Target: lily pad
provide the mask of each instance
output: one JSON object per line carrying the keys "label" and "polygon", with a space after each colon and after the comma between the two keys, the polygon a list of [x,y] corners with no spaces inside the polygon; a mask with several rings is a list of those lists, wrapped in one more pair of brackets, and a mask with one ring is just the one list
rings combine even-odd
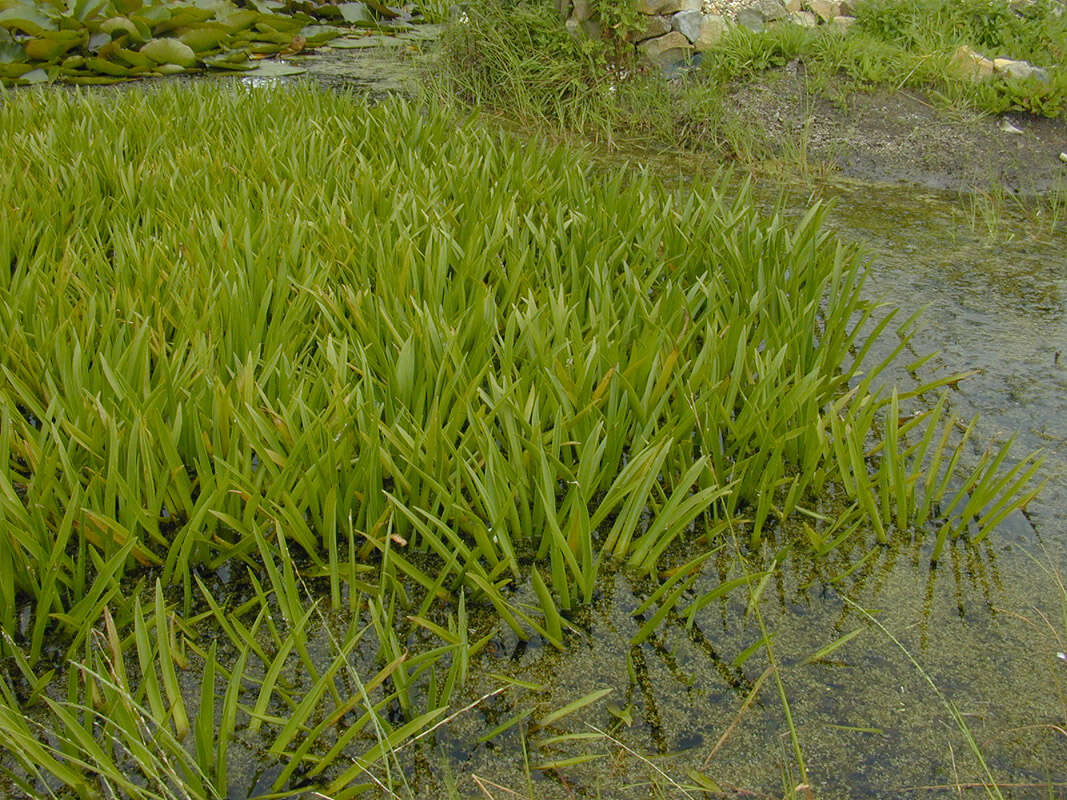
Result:
{"label": "lily pad", "polygon": [[348,2],[337,5],[345,21],[351,24],[364,22],[372,24],[375,20],[366,4],[362,2]]}
{"label": "lily pad", "polygon": [[336,38],[342,35],[343,30],[332,26],[314,25],[307,25],[300,31],[300,35],[310,44],[319,44]]}
{"label": "lily pad", "polygon": [[99,31],[113,35],[118,32],[125,32],[135,37],[140,37],[140,31],[138,27],[130,18],[124,17],[112,17],[101,23],[99,27]]}
{"label": "lily pad", "polygon": [[392,36],[376,35],[370,35],[354,41],[357,42],[349,46],[353,48],[399,47],[405,44],[403,40]]}
{"label": "lily pad", "polygon": [[23,61],[26,57],[24,46],[13,41],[0,41],[0,64],[8,64]]}
{"label": "lily pad", "polygon": [[177,39],[167,38],[154,39],[144,45],[139,51],[158,64],[172,63],[188,67],[193,66],[196,62],[196,56],[192,48]]}
{"label": "lily pad", "polygon": [[42,68],[37,68],[23,74],[19,79],[21,83],[32,84],[47,82],[49,79],[49,74]]}
{"label": "lily pad", "polygon": [[41,37],[31,39],[24,44],[26,57],[35,61],[50,61],[58,58],[81,43],[80,40],[55,40]]}
{"label": "lily pad", "polygon": [[363,43],[363,38],[344,37],[335,39],[327,43],[327,46],[337,49],[360,49],[368,46]]}
{"label": "lily pad", "polygon": [[59,28],[57,24],[32,6],[24,5],[17,5],[0,12],[0,27],[20,30],[27,34],[36,36],[45,31],[53,31]]}
{"label": "lily pad", "polygon": [[302,68],[293,66],[284,62],[277,61],[262,62],[254,69],[246,73],[250,76],[260,78],[274,78],[298,75],[307,72]]}
{"label": "lily pad", "polygon": [[231,32],[223,26],[216,24],[203,24],[184,31],[178,38],[195,52],[199,53],[217,48],[220,44],[230,36]]}

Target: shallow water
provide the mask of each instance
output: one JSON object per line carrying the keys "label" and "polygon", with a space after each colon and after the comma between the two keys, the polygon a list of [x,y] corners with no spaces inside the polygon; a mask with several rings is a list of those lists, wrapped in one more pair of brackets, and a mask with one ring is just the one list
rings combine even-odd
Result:
{"label": "shallow water", "polygon": [[[902,308],[901,321],[920,305],[928,308],[911,346],[914,356],[941,350],[923,375],[980,371],[952,391],[951,405],[961,416],[981,415],[979,443],[1001,442],[1017,432],[1016,455],[1043,448],[1047,488],[1024,515],[1017,513],[980,547],[958,544],[932,568],[927,541],[869,549],[862,567],[838,580],[866,552],[859,548],[836,564],[787,559],[760,601],[816,798],[885,798],[985,794],[986,775],[951,708],[956,708],[1005,797],[1067,797],[1067,663],[1057,655],[1067,646],[1067,602],[1048,571],[1067,567],[1067,233],[1025,214],[1004,211],[994,238],[972,226],[968,199],[904,189],[850,186],[821,188],[820,196],[835,200],[828,223],[847,241],[859,243],[871,257],[867,296]],[[606,757],[558,773],[533,773],[534,796],[648,796],[650,782],[670,797],[699,792],[689,771],[697,769],[727,794],[780,797],[801,781],[775,681],[766,680],[754,704],[738,713],[768,661],[763,649],[738,665],[736,658],[762,637],[742,590],[698,613],[691,630],[674,618],[637,649],[628,644],[641,622],[630,614],[648,594],[619,574],[564,655],[508,646],[484,667],[546,684],[545,711],[600,688],[613,687],[613,694],[562,727],[575,733],[609,729],[621,743],[590,741],[585,749]],[[514,711],[503,707],[452,726],[444,738],[460,787],[473,792],[472,773],[527,794],[519,734],[513,730],[488,747],[469,740]],[[537,746],[548,731],[526,737],[532,763],[583,750]],[[708,575],[688,594],[695,597],[740,572],[725,556],[718,575]],[[864,631],[820,662],[804,663],[813,652],[857,628]],[[787,194],[788,213],[802,213],[811,197]],[[880,631],[848,601],[867,609],[887,630]],[[634,721],[628,726],[605,709],[609,702]],[[650,765],[621,745],[645,755],[669,754]],[[477,681],[471,696],[491,688],[492,681]]]}

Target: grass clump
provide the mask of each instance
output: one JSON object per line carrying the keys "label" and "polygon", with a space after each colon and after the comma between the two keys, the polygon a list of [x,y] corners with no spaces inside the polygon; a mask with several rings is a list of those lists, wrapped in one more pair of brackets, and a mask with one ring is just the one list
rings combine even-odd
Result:
{"label": "grass clump", "polygon": [[[808,28],[780,22],[757,34],[733,24],[719,44],[701,56],[701,68],[680,80],[665,81],[659,71],[638,63],[632,45],[623,42],[624,24],[602,41],[568,35],[552,2],[536,0],[513,4],[490,0],[468,8],[466,21],[445,36],[440,63],[428,82],[435,101],[456,102],[506,116],[524,124],[622,147],[632,145],[671,150],[723,150],[751,162],[745,151],[754,147],[751,120],[739,118],[724,99],[733,90],[791,62],[802,64],[806,91],[839,99],[849,93],[877,88],[921,90],[943,104],[986,112],[1023,111],[1055,118],[1067,112],[1067,17],[1052,0],[1018,6],[999,0],[869,0],[856,4],[856,22],[846,33],[831,25]],[[1045,71],[1045,77],[1018,78],[1000,73],[979,81],[961,72],[953,57],[963,44],[989,58],[1025,60]]]}
{"label": "grass clump", "polygon": [[[8,333],[0,353],[0,584],[3,651],[21,666],[1,687],[0,737],[22,763],[22,783],[60,781],[86,796],[105,784],[118,796],[141,796],[121,758],[141,763],[143,780],[202,786],[191,797],[227,794],[226,745],[238,729],[270,731],[269,755],[283,765],[274,791],[323,788],[333,797],[354,797],[372,768],[442,717],[483,639],[468,638],[467,610],[489,615],[521,638],[535,636],[563,648],[571,610],[590,601],[599,574],[619,563],[656,578],[682,558],[671,585],[702,565],[699,557],[729,524],[756,546],[787,521],[803,522],[804,547],[821,554],[856,536],[984,536],[1033,494],[1034,457],[1010,467],[1004,447],[967,464],[973,426],[961,436],[943,400],[906,417],[906,402],[959,376],[911,392],[879,391],[876,378],[906,344],[880,365],[865,354],[894,318],[862,300],[863,262],[824,231],[819,207],[797,224],[757,215],[747,194],[728,200],[711,184],[680,196],[645,175],[595,171],[572,152],[535,147],[399,100],[380,105],[312,91],[167,87],[115,96],[16,94],[6,98],[0,129],[11,168],[0,176],[0,324]],[[350,612],[324,666],[307,645],[320,604]],[[233,609],[205,581],[221,568],[248,576]],[[209,686],[196,702],[186,698],[180,677],[192,649]],[[56,660],[76,659],[62,704],[46,692]],[[365,678],[350,657],[370,629],[377,674]],[[47,737],[19,715],[27,696],[45,704]],[[362,714],[351,735],[330,733],[350,712]],[[308,679],[302,687],[283,680],[291,663]],[[100,735],[121,745],[122,758],[96,744]],[[416,630],[427,649],[406,652]],[[176,744],[194,736],[194,754]]]}

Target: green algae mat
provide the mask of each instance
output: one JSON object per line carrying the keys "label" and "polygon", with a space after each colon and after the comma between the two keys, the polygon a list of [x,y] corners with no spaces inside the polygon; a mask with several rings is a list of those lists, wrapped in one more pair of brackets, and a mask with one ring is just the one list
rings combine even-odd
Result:
{"label": "green algae mat", "polygon": [[[314,90],[166,87],[114,96],[23,91],[6,95],[0,122],[6,165],[0,178],[0,554],[0,781],[29,797],[55,787],[74,797],[226,797],[231,791],[282,797],[315,791],[343,799],[402,781],[408,744],[448,724],[474,659],[498,631],[561,649],[604,576],[622,568],[652,583],[636,644],[671,616],[685,620],[735,588],[746,592],[775,568],[694,594],[693,583],[722,544],[787,546],[815,560],[846,544],[929,538],[935,559],[944,543],[962,536],[979,542],[1033,495],[1038,459],[981,447],[938,391],[964,377],[928,375],[918,388],[881,387],[878,378],[906,346],[911,322],[863,299],[864,262],[823,230],[818,206],[797,224],[757,214],[746,191],[726,197],[713,181],[682,195],[638,171],[595,169],[576,153],[533,145],[398,99],[378,105]],[[601,689],[531,721],[544,732],[608,694]],[[880,363],[866,354],[889,331],[901,344]],[[238,768],[236,753],[271,767],[265,782]]]}

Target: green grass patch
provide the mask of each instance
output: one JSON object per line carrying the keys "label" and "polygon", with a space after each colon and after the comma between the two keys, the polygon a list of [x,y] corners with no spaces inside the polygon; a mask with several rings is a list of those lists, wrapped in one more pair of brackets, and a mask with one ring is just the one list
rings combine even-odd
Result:
{"label": "green grass patch", "polygon": [[[0,179],[0,485],[0,632],[19,673],[0,682],[0,741],[23,763],[16,781],[47,773],[87,797],[105,781],[139,797],[138,780],[119,781],[135,765],[147,785],[193,786],[192,797],[227,795],[227,745],[238,728],[262,729],[283,769],[275,790],[310,780],[333,797],[349,797],[407,741],[441,719],[485,639],[469,638],[468,612],[564,648],[573,609],[590,601],[599,576],[622,565],[661,580],[659,619],[679,601],[686,582],[731,526],[751,544],[791,542],[816,556],[855,538],[930,536],[938,549],[960,534],[980,540],[1034,494],[1035,457],[1009,462],[1006,446],[971,460],[973,424],[962,432],[941,398],[908,415],[909,401],[960,378],[951,375],[909,392],[878,389],[878,376],[906,345],[910,324],[863,300],[864,262],[823,230],[819,207],[796,224],[757,215],[746,191],[726,198],[714,182],[679,194],[645,174],[594,168],[572,151],[539,147],[401,100],[380,105],[316,91],[166,87],[116,95],[21,93],[5,96],[0,128],[8,166]],[[324,606],[347,610],[349,624],[331,640],[327,662],[311,654],[308,632]],[[204,579],[221,568],[245,576],[240,600],[215,599]],[[901,346],[883,363],[866,363],[869,346],[896,325]],[[46,692],[56,660],[74,659],[63,702]],[[367,637],[380,672],[362,676],[348,657]],[[212,684],[189,698],[180,678],[192,658]],[[47,738],[19,711],[28,696],[45,705]],[[359,715],[350,733],[325,735],[350,712]],[[415,629],[427,647],[407,651]]]}

